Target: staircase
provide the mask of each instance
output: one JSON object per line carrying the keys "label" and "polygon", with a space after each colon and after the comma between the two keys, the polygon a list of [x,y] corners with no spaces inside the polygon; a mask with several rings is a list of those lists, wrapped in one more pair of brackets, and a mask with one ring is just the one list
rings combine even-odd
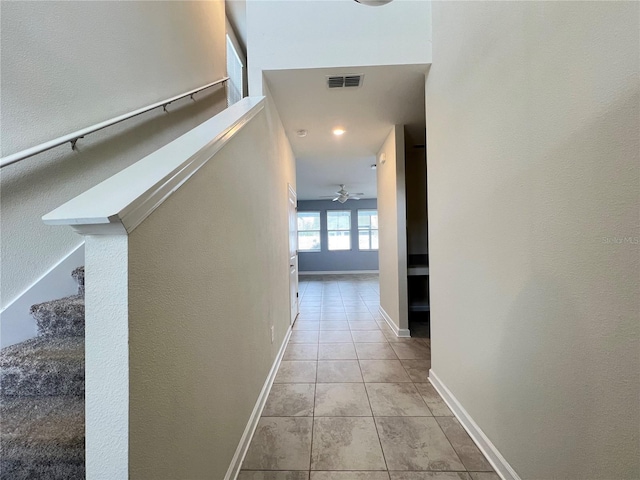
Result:
{"label": "staircase", "polygon": [[53,480],[85,479],[84,388],[84,267],[79,267],[71,273],[79,284],[78,295],[68,297],[32,306],[31,313],[37,323],[38,337],[1,349],[0,355],[0,480],[42,479]]}

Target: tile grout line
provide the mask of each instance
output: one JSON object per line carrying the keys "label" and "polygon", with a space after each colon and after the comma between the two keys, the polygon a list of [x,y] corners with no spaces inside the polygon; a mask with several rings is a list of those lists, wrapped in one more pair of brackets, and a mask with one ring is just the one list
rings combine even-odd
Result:
{"label": "tile grout line", "polygon": [[[405,371],[405,372],[411,381],[412,385],[426,406],[428,410],[431,414],[431,418],[433,418],[437,426],[444,436],[448,443],[451,447],[455,453],[461,465],[465,468],[464,472],[468,472],[466,465],[462,461],[457,451],[444,431],[436,419],[436,417],[424,398],[417,388],[414,381],[409,374],[406,368],[399,358],[401,365]],[[429,347],[429,357],[431,356],[431,352]],[[430,357],[429,362],[431,361]]]}
{"label": "tile grout line", "polygon": [[371,411],[372,419],[380,447],[387,474],[390,471],[388,465],[382,444],[377,424],[371,403],[367,387],[367,382],[365,382],[364,377],[360,363],[360,361],[358,358],[358,364],[361,374],[363,381],[363,385]]}

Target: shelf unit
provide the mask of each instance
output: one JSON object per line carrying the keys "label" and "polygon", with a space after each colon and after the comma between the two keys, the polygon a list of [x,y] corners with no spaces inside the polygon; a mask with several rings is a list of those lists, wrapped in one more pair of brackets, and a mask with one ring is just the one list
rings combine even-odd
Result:
{"label": "shelf unit", "polygon": [[429,292],[429,270],[428,255],[408,255],[408,266],[407,270],[408,276],[408,297],[409,313],[424,313],[430,311]]}

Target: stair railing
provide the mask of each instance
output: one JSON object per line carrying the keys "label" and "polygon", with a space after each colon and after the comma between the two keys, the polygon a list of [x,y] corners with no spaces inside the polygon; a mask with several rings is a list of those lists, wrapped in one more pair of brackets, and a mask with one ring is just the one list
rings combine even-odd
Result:
{"label": "stair railing", "polygon": [[206,89],[222,84],[226,84],[230,77],[225,77],[197,88],[152,104],[90,126],[18,152],[7,156],[0,159],[0,169],[65,144],[69,143],[74,151],[78,140],[92,133],[122,122],[155,109],[162,107],[165,112],[168,112],[166,107],[172,103],[183,98],[190,97],[195,100],[194,95]]}

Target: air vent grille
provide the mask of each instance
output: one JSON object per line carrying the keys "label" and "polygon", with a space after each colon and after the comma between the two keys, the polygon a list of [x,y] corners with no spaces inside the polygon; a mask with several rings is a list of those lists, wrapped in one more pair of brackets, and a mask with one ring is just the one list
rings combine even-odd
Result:
{"label": "air vent grille", "polygon": [[327,85],[329,89],[340,88],[356,88],[362,85],[363,75],[347,75],[343,76],[327,76]]}
{"label": "air vent grille", "polygon": [[346,76],[344,79],[344,86],[347,87],[358,87],[360,86],[361,76]]}
{"label": "air vent grille", "polygon": [[327,79],[329,89],[330,88],[342,88],[344,85],[344,77],[340,76],[331,76],[333,77],[328,77],[328,81]]}

